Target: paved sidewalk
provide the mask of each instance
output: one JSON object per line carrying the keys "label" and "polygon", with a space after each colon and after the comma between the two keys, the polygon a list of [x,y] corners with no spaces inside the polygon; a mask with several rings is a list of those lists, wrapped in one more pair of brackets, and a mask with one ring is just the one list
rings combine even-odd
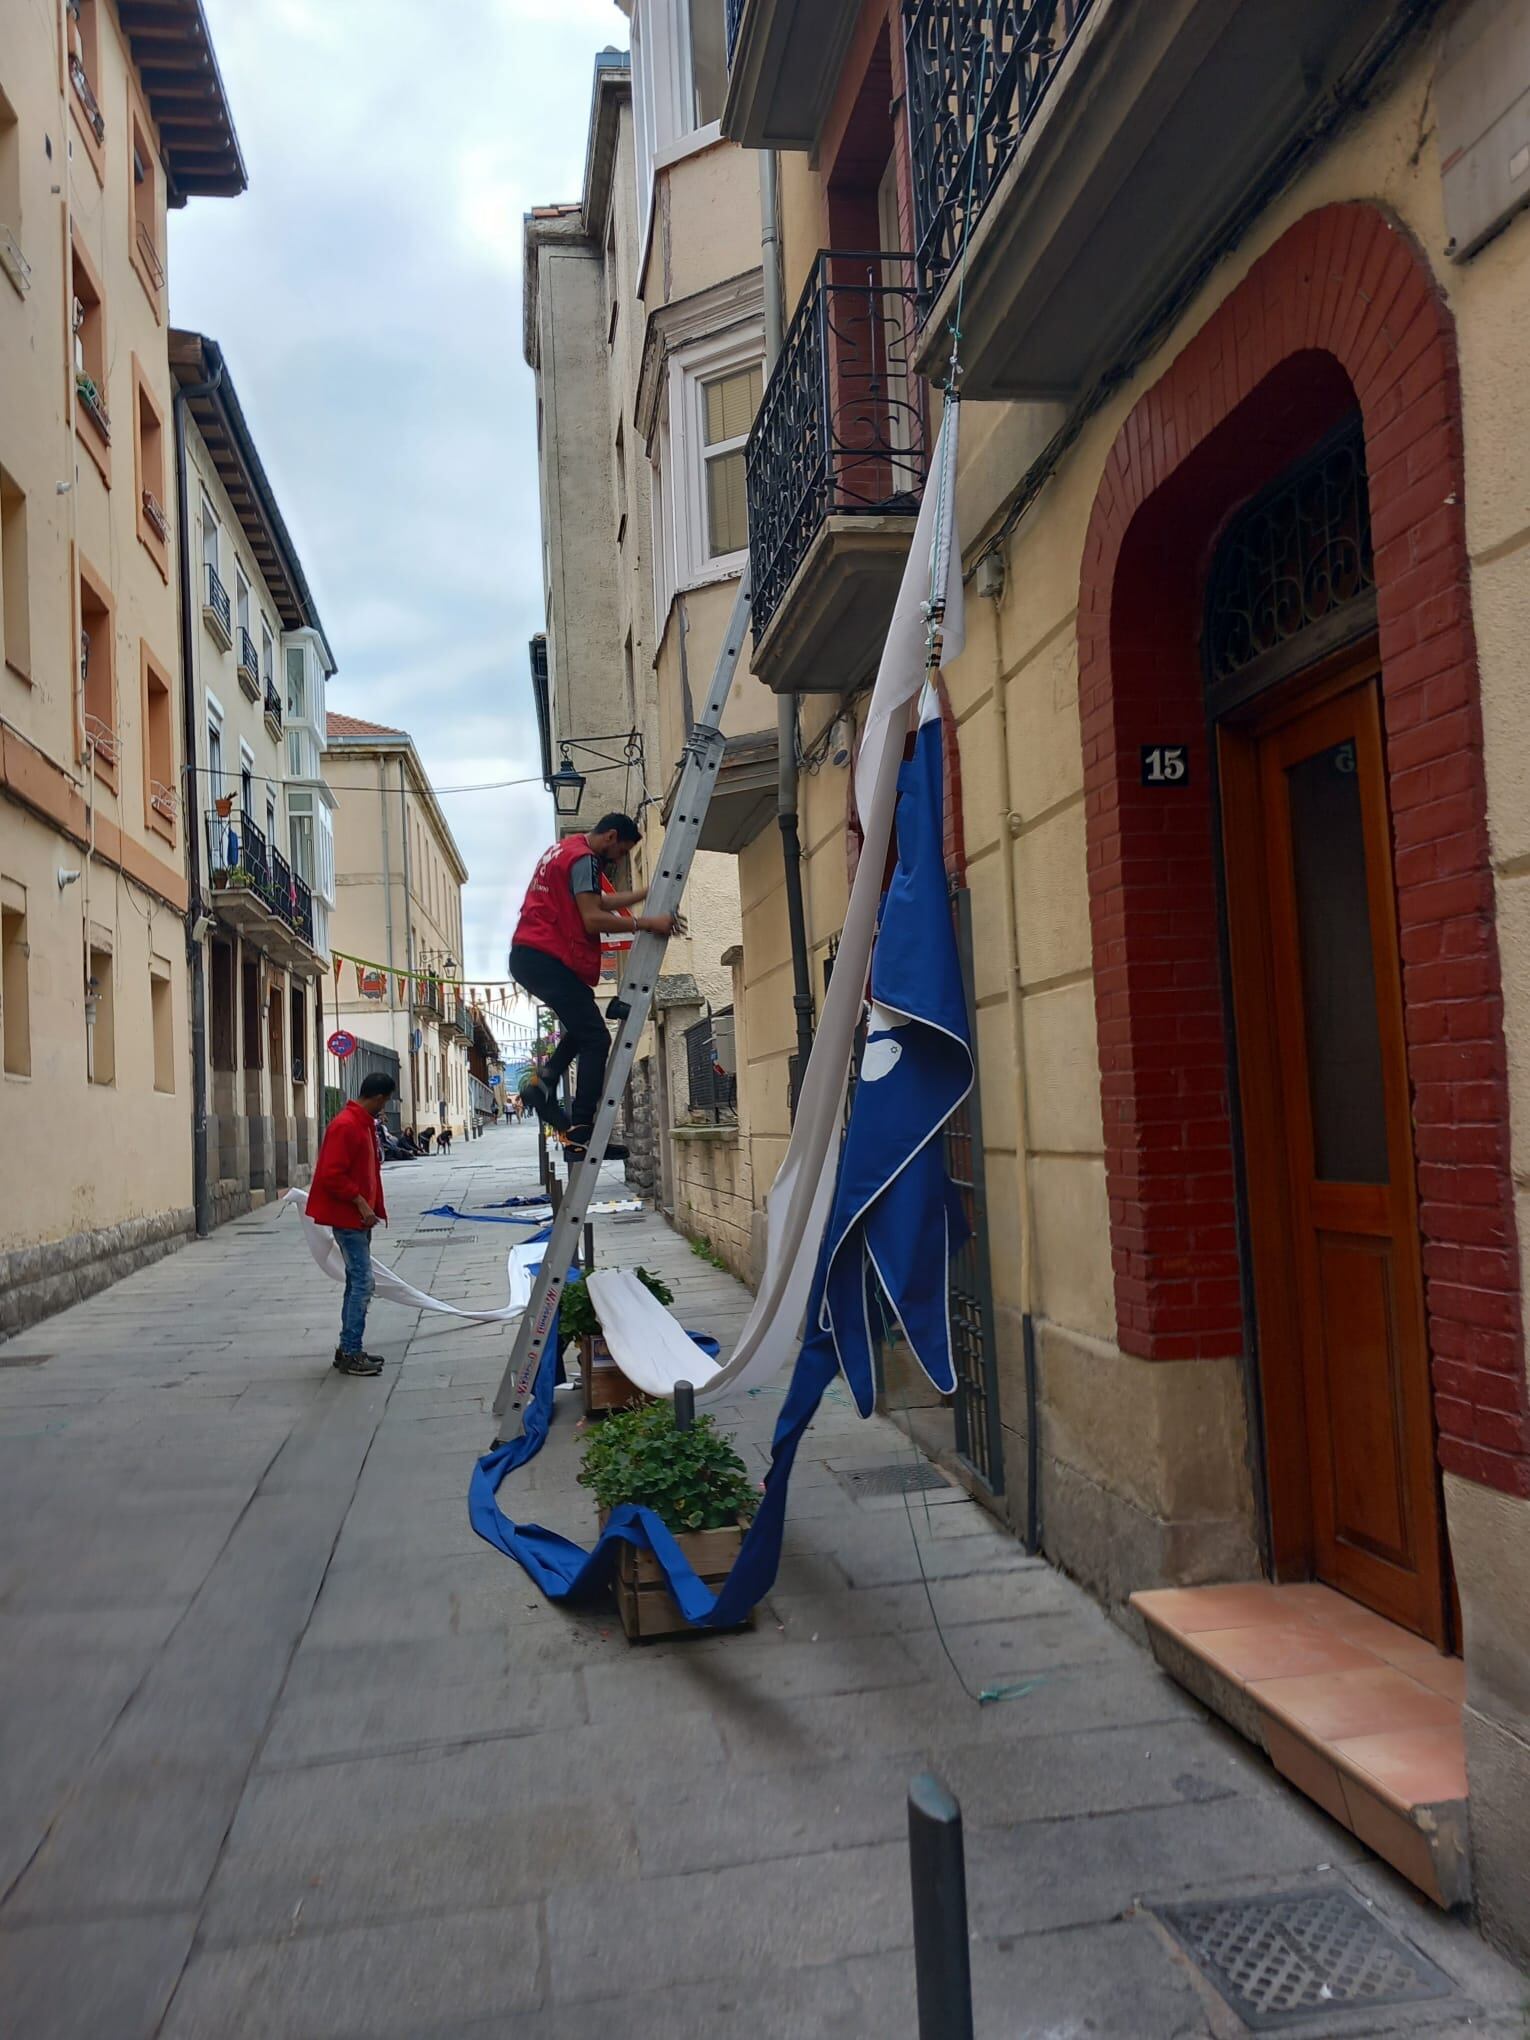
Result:
{"label": "paved sidewalk", "polygon": [[[1463,1927],[1433,1912],[1191,1703],[1079,1591],[1019,1550],[966,1500],[853,1499],[837,1470],[911,1452],[893,1425],[861,1424],[836,1390],[798,1459],[781,1580],[748,1634],[629,1648],[609,1608],[560,1613],[468,1528],[464,1492],[508,1346],[506,1331],[376,1306],[367,1342],[390,1362],[377,1382],[332,1374],[339,1292],[312,1267],[293,1218],[256,1213],[0,1348],[0,2033],[23,2040],[289,2040],[500,2033],[521,2040],[909,2037],[915,2031],[903,1800],[911,1773],[933,1763],[965,1805],[979,2040],[1045,2035],[1222,2036],[1244,2031],[1144,1908],[1165,1899],[1346,1882],[1440,1964],[1456,1995],[1418,2011],[1325,2017],[1301,2033],[1525,2034],[1527,1984]],[[534,1184],[534,1135],[503,1129],[446,1157],[389,1169],[394,1222],[380,1250],[421,1287],[458,1301],[502,1302],[504,1255],[518,1228],[421,1218],[444,1198],[470,1209]],[[661,1268],[687,1325],[735,1338],[748,1296],[649,1215],[599,1223],[599,1257]],[[563,1396],[548,1448],[502,1495],[511,1510],[585,1539],[594,1532],[573,1413]],[[729,1403],[723,1419],[763,1472],[779,1389]],[[984,1706],[970,1695],[998,1683],[1016,1696]]]}

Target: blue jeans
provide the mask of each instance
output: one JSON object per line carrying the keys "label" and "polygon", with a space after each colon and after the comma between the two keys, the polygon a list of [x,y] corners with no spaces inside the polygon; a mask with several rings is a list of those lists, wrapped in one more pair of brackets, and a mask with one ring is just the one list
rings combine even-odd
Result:
{"label": "blue jeans", "polygon": [[341,1349],[344,1354],[354,1355],[362,1352],[368,1306],[374,1287],[371,1253],[371,1233],[369,1229],[336,1227],[331,1229],[347,1268],[341,1317]]}

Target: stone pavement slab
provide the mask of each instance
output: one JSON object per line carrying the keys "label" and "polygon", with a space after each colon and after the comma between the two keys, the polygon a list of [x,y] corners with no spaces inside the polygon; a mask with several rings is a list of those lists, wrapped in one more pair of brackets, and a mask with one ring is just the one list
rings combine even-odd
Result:
{"label": "stone pavement slab", "polygon": [[[470,1531],[464,1496],[512,1338],[509,1329],[376,1305],[367,1342],[389,1359],[378,1381],[341,1381],[330,1368],[339,1292],[313,1269],[294,1218],[259,1211],[27,1333],[0,1374],[0,2031],[27,2040],[223,2040],[496,2034],[518,2040],[911,2039],[914,2027],[904,1794],[915,1769],[940,1768],[965,1805],[979,2040],[1053,2034],[1228,2037],[1240,2029],[1146,1909],[1154,1900],[1342,1879],[1445,1968],[1459,1994],[1444,2007],[1330,2030],[1522,2033],[1525,1982],[1459,1923],[1433,1915],[1174,1686],[1094,1605],[960,1496],[856,1499],[839,1474],[914,1451],[896,1426],[861,1422],[836,1384],[803,1444],[779,1579],[746,1632],[628,1647],[609,1601],[563,1610]],[[378,1249],[428,1292],[497,1307],[517,1227],[494,1225],[486,1205],[533,1184],[535,1135],[503,1129],[445,1156],[388,1170],[393,1223]],[[652,1267],[671,1283],[684,1324],[736,1340],[749,1299],[652,1214],[597,1225],[599,1258]],[[595,1533],[572,1397],[561,1393],[547,1448],[502,1494],[511,1512],[587,1541]],[[761,1475],[782,1397],[779,1384],[722,1402],[717,1417]],[[422,1216],[442,1201],[474,1214],[459,1225]]]}

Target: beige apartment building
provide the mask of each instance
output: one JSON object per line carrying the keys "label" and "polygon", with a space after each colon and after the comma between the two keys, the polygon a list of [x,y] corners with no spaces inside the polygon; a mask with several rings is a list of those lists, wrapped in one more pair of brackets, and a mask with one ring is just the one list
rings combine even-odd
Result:
{"label": "beige apartment building", "polygon": [[[948,872],[967,951],[979,1086],[947,1160],[977,1224],[976,1250],[954,1274],[962,1363],[944,1449],[993,1509],[1147,1632],[1164,1662],[1339,1820],[1441,1902],[1472,1898],[1491,1933],[1530,1948],[1530,1464],[1523,1307],[1530,1098],[1530,756],[1524,664],[1530,401],[1520,342],[1530,298],[1522,110],[1530,73],[1523,9],[1502,2],[1132,6],[1129,0],[1076,0],[991,13],[961,0],[746,0],[732,9],[726,135],[780,153],[783,292],[792,323],[747,449],[759,675],[802,694],[808,945],[821,991],[857,840],[847,763],[925,473],[960,306],[961,448],[956,500],[966,568],[966,651],[946,670]],[[762,838],[741,857],[749,1073],[781,1011],[787,932],[769,903],[778,858]],[[758,1186],[788,1128],[780,1088],[749,1083]],[[1294,1672],[1322,1639],[1338,1643],[1315,1695]]]}
{"label": "beige apartment building", "polygon": [[182,510],[188,543],[185,559],[186,677],[195,746],[193,840],[187,845],[198,912],[192,963],[192,1054],[206,1150],[195,1157],[216,1223],[309,1178],[322,1126],[321,1084],[328,917],[334,902],[333,799],[322,776],[326,684],[335,666],[302,566],[281,515],[222,348],[200,334],[177,330],[170,334],[170,366],[184,408]]}
{"label": "beige apartment building", "polygon": [[[576,828],[612,806],[640,807],[645,836],[632,861],[639,882],[658,850],[690,723],[707,690],[747,550],[742,448],[762,387],[763,328],[756,169],[751,156],[721,141],[722,0],[686,11],[641,0],[631,11],[633,56],[608,50],[596,58],[583,196],[578,203],[536,209],[526,220],[525,352],[537,381],[548,629],[532,650],[551,777],[555,752],[588,779],[579,811],[558,824]],[[736,1268],[748,1270],[754,1201],[743,1100],[731,1079],[739,1051],[735,1015],[741,931],[736,852],[775,815],[775,704],[743,672],[725,720],[729,747],[686,895],[689,935],[670,942],[647,1049],[640,1056],[628,1101],[629,1171],[692,1236],[703,1237]]]}
{"label": "beige apartment building", "polygon": [[244,168],[200,6],[64,0],[64,4],[7,9],[0,60],[0,895],[3,965],[0,1142],[7,1160],[0,1218],[0,1329],[11,1329],[111,1280],[177,1242],[193,1225],[185,836],[196,820],[187,792],[179,672],[173,391],[167,359],[166,207],[244,189]]}
{"label": "beige apartment building", "polygon": [[334,798],[335,905],[330,928],[334,984],[333,1025],[355,1036],[359,1052],[342,1061],[325,1051],[323,1081],[332,1107],[355,1092],[361,1076],[376,1068],[393,1074],[400,1088],[387,1116],[395,1127],[467,1130],[471,1106],[467,1050],[474,1028],[462,982],[462,891],[469,874],[411,739],[406,732],[332,712],[327,717],[326,779]]}

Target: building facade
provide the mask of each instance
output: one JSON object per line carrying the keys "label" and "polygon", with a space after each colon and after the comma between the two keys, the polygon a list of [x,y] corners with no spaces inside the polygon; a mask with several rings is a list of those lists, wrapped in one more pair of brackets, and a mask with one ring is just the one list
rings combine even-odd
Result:
{"label": "building facade", "polygon": [[69,0],[63,6],[12,10],[0,50],[0,627],[0,912],[3,916],[3,1072],[0,1111],[8,1167],[0,1201],[0,1327],[11,1328],[101,1286],[183,1238],[194,1224],[187,948],[187,834],[197,823],[188,789],[179,674],[173,394],[167,351],[166,211],[193,196],[240,192],[245,174],[200,6]]}
{"label": "building facade", "polygon": [[[466,1133],[471,1112],[467,1050],[473,1027],[460,975],[463,947],[461,893],[469,875],[410,736],[403,731],[330,712],[327,722],[327,779],[334,798],[335,906],[331,921],[336,1024],[369,1050],[397,1060],[397,1125]],[[325,1052],[325,1083],[332,1103],[353,1092],[353,1081],[367,1063],[366,1053],[340,1061]]]}
{"label": "building facade", "polygon": [[[781,153],[783,292],[800,307],[747,451],[759,671],[803,700],[809,944],[828,961],[856,836],[846,770],[874,640],[890,604],[887,519],[912,511],[959,320],[963,422],[956,502],[968,579],[966,651],[947,669],[949,873],[969,956],[979,1074],[972,1197],[986,1254],[948,1448],[992,1506],[1115,1605],[1153,1588],[1295,1582],[1338,1622],[1427,1667],[1443,1764],[1432,1807],[1376,1793],[1362,1757],[1233,1694],[1184,1597],[1137,1602],[1165,1662],[1435,1898],[1474,1897],[1492,1932],[1530,1946],[1524,1807],[1530,1804],[1530,1462],[1522,1311],[1530,1072],[1523,615],[1527,398],[1514,344],[1530,289],[1530,226],[1518,216],[1513,107],[1530,79],[1522,12],[1493,0],[1417,5],[1138,8],[1107,0],[997,10],[936,0],[834,5],[748,0],[733,11],[725,134]],[[907,305],[849,441],[881,494],[859,534],[837,531],[831,496],[782,560],[802,474],[777,423],[814,410],[805,334],[827,351],[816,427],[834,468],[837,395],[878,351],[888,293]],[[754,904],[771,876],[760,845],[742,859],[747,1024],[753,1036],[787,945]],[[823,587],[837,575],[843,657],[823,635]],[[866,308],[847,321],[812,311],[841,282]],[[784,1134],[784,1115],[754,1096],[755,1143]]]}
{"label": "building facade", "polygon": [[[525,352],[537,380],[548,626],[545,641],[547,767],[562,753],[588,781],[580,811],[558,825],[577,829],[613,805],[637,813],[645,834],[631,861],[637,883],[654,867],[690,723],[706,693],[746,553],[742,447],[762,388],[763,327],[756,172],[752,157],[721,140],[722,1],[639,0],[631,11],[632,55],[608,51],[596,59],[583,196],[578,203],[537,209],[526,220]],[[717,1042],[731,1056],[741,923],[736,852],[775,813],[775,706],[742,670],[727,713],[728,752],[684,901],[690,933],[673,940],[627,1103],[628,1173],[687,1229],[743,1271],[750,1265],[753,1201],[747,1129],[729,1086],[711,1084]]]}
{"label": "building facade", "polygon": [[216,1223],[309,1178],[322,1125],[321,1073],[328,916],[335,895],[331,798],[322,776],[325,685],[335,666],[299,559],[282,519],[221,348],[200,334],[171,332],[170,365],[185,412],[178,447],[180,508],[188,538],[183,597],[189,725],[194,733],[195,843],[188,846],[199,911],[193,967],[191,1055],[200,1065],[209,1194]]}

